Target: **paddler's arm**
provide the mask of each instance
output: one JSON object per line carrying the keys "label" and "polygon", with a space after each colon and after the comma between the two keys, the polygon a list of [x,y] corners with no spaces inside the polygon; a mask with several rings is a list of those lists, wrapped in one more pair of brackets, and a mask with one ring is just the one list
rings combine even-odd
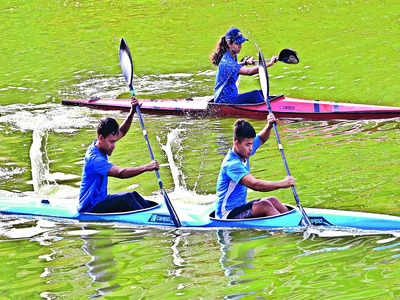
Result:
{"label": "paddler's arm", "polygon": [[147,164],[142,166],[136,167],[132,167],[122,168],[118,166],[114,165],[112,166],[107,174],[109,176],[118,178],[122,179],[129,178],[139,175],[144,172],[148,171],[152,171],[159,168],[158,162],[155,160]]}
{"label": "paddler's arm", "polygon": [[273,114],[271,113],[269,113],[267,119],[267,123],[266,125],[258,134],[261,140],[261,143],[264,144],[269,138],[271,130],[273,127],[273,123],[277,121],[277,120]]}
{"label": "paddler's arm", "polygon": [[288,176],[284,179],[279,181],[271,181],[261,180],[256,178],[250,174],[248,174],[243,177],[242,178],[239,182],[241,184],[256,191],[266,192],[275,190],[283,188],[287,188],[291,186],[295,185],[295,180],[292,176]]}
{"label": "paddler's arm", "polygon": [[240,69],[238,73],[241,75],[251,75],[249,76],[253,75],[258,74],[258,66],[248,67],[244,66],[241,68]]}
{"label": "paddler's arm", "polygon": [[118,139],[120,139],[126,135],[130,128],[134,114],[136,110],[136,106],[139,105],[137,98],[134,96],[132,96],[131,101],[131,108],[129,114],[125,120],[124,120],[119,129],[119,134]]}
{"label": "paddler's arm", "polygon": [[[258,74],[259,70],[258,71],[258,66],[248,67],[243,66],[239,71],[238,73],[241,75],[253,75]],[[267,68],[271,67],[273,65],[278,61],[278,57],[277,56],[273,56],[267,64]],[[251,57],[244,62],[244,64],[250,65],[255,63],[253,57]]]}

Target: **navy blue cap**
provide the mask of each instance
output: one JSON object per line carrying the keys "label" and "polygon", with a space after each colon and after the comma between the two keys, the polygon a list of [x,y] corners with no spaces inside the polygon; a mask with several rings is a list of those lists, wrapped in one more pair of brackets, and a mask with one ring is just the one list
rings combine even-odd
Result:
{"label": "navy blue cap", "polygon": [[225,35],[226,40],[232,43],[241,44],[246,41],[248,41],[248,39],[243,36],[239,29],[235,28],[232,28],[228,30]]}

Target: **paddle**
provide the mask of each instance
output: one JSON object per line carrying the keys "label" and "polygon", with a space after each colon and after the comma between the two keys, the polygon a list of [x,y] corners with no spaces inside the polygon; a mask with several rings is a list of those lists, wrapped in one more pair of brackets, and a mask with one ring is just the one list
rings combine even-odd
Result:
{"label": "paddle", "polygon": [[[122,38],[120,43],[119,54],[120,65],[125,79],[129,87],[132,96],[136,96],[132,85],[133,73],[133,66],[131,54],[127,44],[123,38]],[[175,211],[165,190],[164,190],[162,181],[158,170],[155,170],[156,175],[159,186],[165,201],[167,207],[173,222],[176,227],[180,227],[181,225],[180,221]],[[136,108],[137,113],[146,143],[150,154],[151,160],[154,160],[154,155],[149,142],[143,119],[141,114],[139,104]]]}
{"label": "paddle", "polygon": [[[295,50],[289,48],[285,48],[280,51],[277,61],[279,61],[283,62],[287,64],[297,64],[299,63],[299,59]],[[244,60],[249,57],[245,57],[240,61],[244,61]]]}
{"label": "paddle", "polygon": [[[269,99],[269,82],[266,64],[265,60],[262,53],[259,48],[259,78],[265,101],[267,105],[269,113],[272,113],[272,110]],[[292,176],[291,175],[285,156],[282,144],[281,144],[279,136],[277,129],[276,123],[274,121],[273,126],[278,145],[285,167],[288,176]],[[292,186],[292,191],[297,205],[299,209],[302,214],[304,222],[306,226],[310,226],[311,224],[310,220],[304,210],[301,204],[294,186]],[[288,60],[290,56],[289,54]],[[295,63],[293,59],[293,63]],[[298,63],[298,57],[297,60]]]}

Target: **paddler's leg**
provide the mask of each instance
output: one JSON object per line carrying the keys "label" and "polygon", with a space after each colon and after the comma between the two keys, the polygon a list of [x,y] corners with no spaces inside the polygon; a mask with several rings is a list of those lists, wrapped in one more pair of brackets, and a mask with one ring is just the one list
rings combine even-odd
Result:
{"label": "paddler's leg", "polygon": [[288,210],[288,208],[279,201],[279,199],[273,196],[269,197],[266,199],[269,200],[276,209],[281,213],[287,212]]}
{"label": "paddler's leg", "polygon": [[146,208],[151,207],[151,204],[146,200],[138,193],[135,191],[129,193],[132,198],[133,203],[137,203],[135,204],[138,205],[143,208]]}
{"label": "paddler's leg", "polygon": [[287,207],[282,204],[276,197],[270,197],[254,202],[252,208],[252,213],[254,217],[258,217],[269,216],[277,215],[288,211]]}
{"label": "paddler's leg", "polygon": [[258,217],[271,216],[280,214],[280,213],[268,199],[269,198],[265,199],[264,199],[254,202],[252,208],[252,214],[254,217]]}
{"label": "paddler's leg", "polygon": [[240,94],[234,99],[230,102],[233,104],[249,104],[264,103],[264,98],[261,90],[256,90],[249,92]]}
{"label": "paddler's leg", "polygon": [[252,201],[247,203],[246,204],[235,208],[230,211],[227,218],[230,219],[242,219],[254,217],[252,215],[252,206],[254,201]]}
{"label": "paddler's leg", "polygon": [[234,208],[228,215],[228,219],[237,219],[254,218],[261,217],[278,215],[289,210],[276,198],[272,196],[264,199],[251,201],[242,206]]}
{"label": "paddler's leg", "polygon": [[136,191],[131,192],[123,193],[108,195],[106,199],[99,203],[93,208],[91,212],[101,213],[118,212],[131,211],[138,210],[150,207],[150,204],[137,193]]}

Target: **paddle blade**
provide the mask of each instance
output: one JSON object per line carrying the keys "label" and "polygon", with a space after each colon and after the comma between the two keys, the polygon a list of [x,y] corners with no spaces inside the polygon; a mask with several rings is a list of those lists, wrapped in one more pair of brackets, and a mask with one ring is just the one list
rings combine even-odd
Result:
{"label": "paddle blade", "polygon": [[123,38],[121,40],[119,51],[119,58],[120,64],[124,78],[127,83],[128,84],[131,91],[133,90],[132,84],[133,74],[133,66],[131,54],[127,44]]}
{"label": "paddle blade", "polygon": [[285,63],[290,64],[297,64],[299,63],[299,59],[296,51],[292,49],[287,48],[282,50],[281,49],[278,60]]}
{"label": "paddle blade", "polygon": [[164,189],[162,187],[162,191],[164,199],[165,202],[168,210],[170,214],[172,220],[175,226],[176,227],[180,227],[182,226],[178,216],[174,209],[168,196]]}
{"label": "paddle blade", "polygon": [[262,53],[260,49],[259,52],[259,62],[258,66],[259,68],[258,70],[259,74],[259,78],[261,87],[263,94],[265,102],[268,96],[268,86],[266,70],[266,66],[264,58]]}

